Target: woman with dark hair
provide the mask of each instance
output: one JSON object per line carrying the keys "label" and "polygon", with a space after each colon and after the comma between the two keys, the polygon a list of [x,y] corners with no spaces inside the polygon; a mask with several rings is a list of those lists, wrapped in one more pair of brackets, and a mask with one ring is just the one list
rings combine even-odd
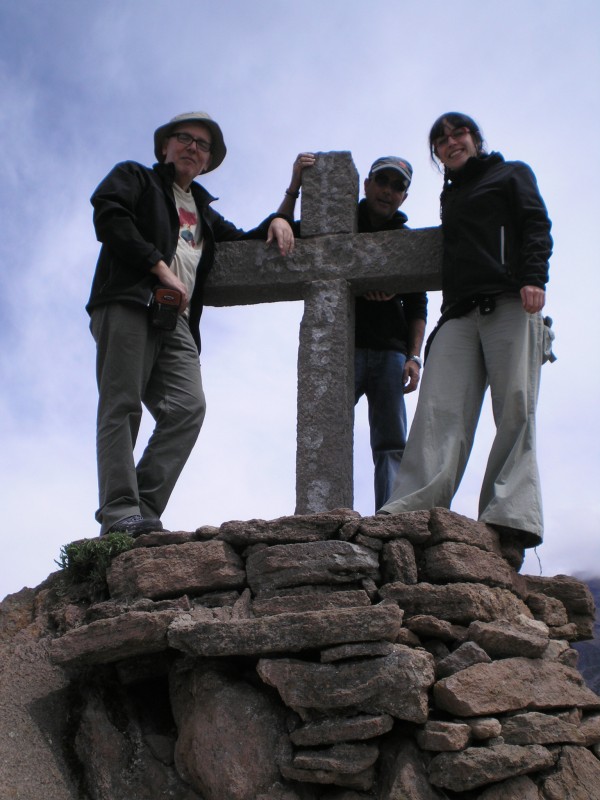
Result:
{"label": "woman with dark hair", "polygon": [[440,506],[449,508],[463,475],[469,457],[486,389],[489,384],[496,431],[480,494],[479,519],[497,529],[505,543],[522,549],[540,544],[543,535],[542,504],[535,450],[535,415],[543,353],[550,352],[549,332],[539,311],[544,307],[549,258],[552,250],[551,225],[532,170],[522,162],[506,162],[499,152],[486,153],[482,133],[474,120],[466,115],[453,112],[442,115],[432,126],[429,139],[432,158],[444,172],[441,206],[443,241],[442,315],[432,335],[415,417],[392,496],[380,512],[391,514]]}

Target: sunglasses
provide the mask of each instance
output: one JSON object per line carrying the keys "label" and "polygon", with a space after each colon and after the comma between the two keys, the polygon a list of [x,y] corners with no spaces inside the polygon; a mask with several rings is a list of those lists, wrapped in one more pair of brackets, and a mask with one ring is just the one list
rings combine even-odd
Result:
{"label": "sunglasses", "polygon": [[401,193],[407,190],[408,186],[405,181],[399,179],[395,179],[381,173],[376,173],[373,177],[373,179],[378,186],[384,188],[389,186],[394,192]]}

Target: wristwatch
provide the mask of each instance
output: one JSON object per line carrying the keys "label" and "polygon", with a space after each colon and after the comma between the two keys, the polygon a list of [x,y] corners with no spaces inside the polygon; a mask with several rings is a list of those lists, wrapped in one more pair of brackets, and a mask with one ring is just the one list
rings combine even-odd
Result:
{"label": "wristwatch", "polygon": [[422,368],[423,364],[422,359],[416,355],[412,355],[407,358],[408,361],[413,361],[420,367],[418,368]]}

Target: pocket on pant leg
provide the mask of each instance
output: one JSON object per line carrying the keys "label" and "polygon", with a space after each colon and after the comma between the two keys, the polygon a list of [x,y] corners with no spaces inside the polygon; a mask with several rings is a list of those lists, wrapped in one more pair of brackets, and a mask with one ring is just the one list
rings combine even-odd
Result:
{"label": "pocket on pant leg", "polygon": [[552,363],[558,359],[553,352],[553,343],[555,339],[555,333],[552,329],[553,320],[547,316],[543,318],[543,335],[542,358],[542,364],[548,362]]}

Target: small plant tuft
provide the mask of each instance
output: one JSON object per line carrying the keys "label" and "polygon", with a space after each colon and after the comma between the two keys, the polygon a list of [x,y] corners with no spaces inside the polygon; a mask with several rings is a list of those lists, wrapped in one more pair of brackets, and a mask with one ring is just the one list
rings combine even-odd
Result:
{"label": "small plant tuft", "polygon": [[118,555],[129,550],[133,547],[134,541],[130,535],[116,532],[94,539],[86,539],[66,544],[61,547],[59,559],[54,562],[63,570],[65,583],[72,585],[83,583],[89,584],[90,591],[94,594],[104,593],[106,589],[106,572],[112,560]]}

